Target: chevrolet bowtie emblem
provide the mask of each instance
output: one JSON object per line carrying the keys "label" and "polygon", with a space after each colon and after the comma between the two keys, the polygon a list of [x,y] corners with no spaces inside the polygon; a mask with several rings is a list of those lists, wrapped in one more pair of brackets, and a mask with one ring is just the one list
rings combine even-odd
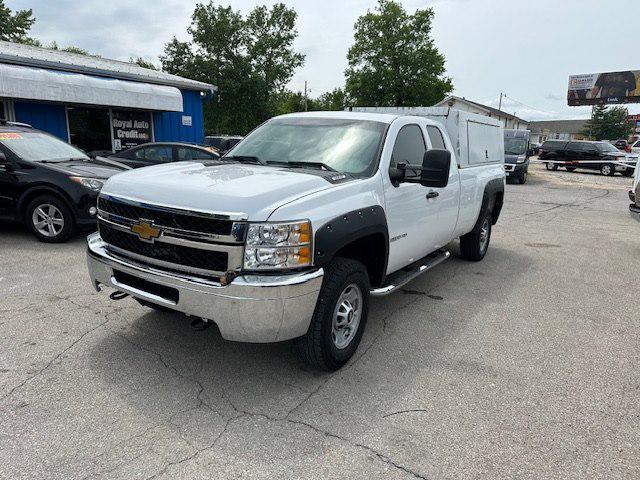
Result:
{"label": "chevrolet bowtie emblem", "polygon": [[131,231],[136,234],[137,234],[140,240],[152,243],[156,239],[160,237],[161,231],[159,228],[154,226],[152,221],[140,220],[139,222],[131,226]]}

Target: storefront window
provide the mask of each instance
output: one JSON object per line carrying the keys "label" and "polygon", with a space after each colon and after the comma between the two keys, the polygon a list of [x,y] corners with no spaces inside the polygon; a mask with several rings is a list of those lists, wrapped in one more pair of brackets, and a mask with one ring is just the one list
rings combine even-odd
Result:
{"label": "storefront window", "polygon": [[70,143],[79,148],[92,155],[106,154],[112,152],[109,114],[109,109],[76,107],[68,107],[67,112],[69,125]]}

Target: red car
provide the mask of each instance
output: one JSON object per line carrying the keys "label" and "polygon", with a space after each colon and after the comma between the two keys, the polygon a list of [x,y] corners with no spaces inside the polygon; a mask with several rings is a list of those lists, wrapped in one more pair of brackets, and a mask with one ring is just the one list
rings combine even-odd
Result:
{"label": "red car", "polygon": [[612,142],[616,148],[627,153],[631,153],[631,147],[627,140],[617,140],[613,142]]}

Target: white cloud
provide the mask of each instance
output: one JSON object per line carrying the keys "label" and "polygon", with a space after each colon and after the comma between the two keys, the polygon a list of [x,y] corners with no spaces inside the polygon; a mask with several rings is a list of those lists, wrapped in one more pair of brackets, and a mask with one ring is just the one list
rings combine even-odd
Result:
{"label": "white cloud", "polygon": [[[611,0],[605,3],[598,0],[540,0],[533,2],[506,0],[402,0],[408,10],[433,6],[436,12],[434,27],[435,42],[447,59],[447,73],[453,78],[456,95],[477,99],[497,99],[501,91],[520,102],[508,107],[524,118],[578,118],[588,116],[591,109],[566,106],[566,87],[569,74],[640,68],[640,60],[631,61],[637,34],[637,15],[618,13],[638,11],[637,0]],[[108,0],[7,0],[7,4],[11,9],[32,8],[37,19],[32,34],[45,42],[56,41],[61,45],[75,45],[104,56],[124,60],[140,56],[157,62],[165,44],[174,34],[184,40],[196,0]],[[307,55],[306,64],[296,72],[290,84],[293,89],[302,90],[307,79],[313,96],[343,85],[347,51],[353,40],[353,26],[358,16],[375,7],[376,0],[284,0],[299,13],[297,48]],[[257,4],[274,4],[274,0],[224,0],[217,3],[228,4],[246,13]],[[608,11],[615,15],[615,22],[601,23]],[[629,106],[631,113],[640,112],[640,105]]]}

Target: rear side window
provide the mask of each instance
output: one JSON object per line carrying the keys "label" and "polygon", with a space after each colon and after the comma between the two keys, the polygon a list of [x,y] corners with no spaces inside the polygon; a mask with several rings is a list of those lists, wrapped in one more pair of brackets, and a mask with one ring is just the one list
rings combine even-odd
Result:
{"label": "rear side window", "polygon": [[553,141],[545,141],[542,146],[541,149],[547,151],[558,151],[563,149],[566,144],[566,142]]}
{"label": "rear side window", "polygon": [[446,149],[445,143],[442,134],[438,128],[434,126],[427,126],[426,129],[433,149]]}
{"label": "rear side window", "polygon": [[146,147],[141,150],[144,150],[144,160],[148,161],[161,163],[170,162],[172,161],[172,146],[152,146],[150,147]]}
{"label": "rear side window", "polygon": [[398,163],[406,163],[414,165],[422,165],[424,154],[426,150],[426,146],[421,129],[418,125],[406,125],[400,129],[396,139],[391,159],[391,167],[396,167]]}

